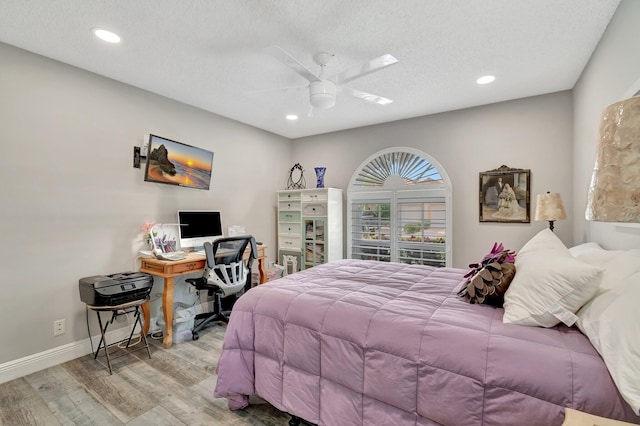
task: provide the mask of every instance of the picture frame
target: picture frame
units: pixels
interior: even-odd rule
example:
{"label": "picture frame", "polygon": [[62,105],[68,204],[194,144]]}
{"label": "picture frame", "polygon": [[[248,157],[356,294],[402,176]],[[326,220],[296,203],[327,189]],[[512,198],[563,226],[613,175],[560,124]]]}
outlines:
{"label": "picture frame", "polygon": [[499,168],[479,173],[479,222],[524,223],[530,223],[530,170],[513,168],[503,165]]}
{"label": "picture frame", "polygon": [[150,134],[146,156],[146,163],[144,181],[148,182],[173,185],[204,190],[210,190],[214,152],[155,135]]}
{"label": "picture frame", "polygon": [[302,167],[299,163],[296,163],[290,170],[286,189],[305,189],[306,185],[304,175],[304,171]]}

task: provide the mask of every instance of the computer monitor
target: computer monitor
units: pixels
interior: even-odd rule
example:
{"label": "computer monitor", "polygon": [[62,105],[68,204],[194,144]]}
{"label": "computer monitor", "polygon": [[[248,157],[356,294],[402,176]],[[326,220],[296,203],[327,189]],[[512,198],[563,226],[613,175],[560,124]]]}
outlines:
{"label": "computer monitor", "polygon": [[191,248],[200,249],[206,241],[211,242],[223,236],[222,228],[221,211],[203,210],[179,210],[177,213],[178,217],[180,248]]}

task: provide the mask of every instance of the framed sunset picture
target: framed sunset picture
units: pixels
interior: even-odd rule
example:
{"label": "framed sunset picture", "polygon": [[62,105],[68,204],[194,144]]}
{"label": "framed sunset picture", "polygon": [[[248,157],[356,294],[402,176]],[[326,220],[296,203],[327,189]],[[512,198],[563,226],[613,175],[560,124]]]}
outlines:
{"label": "framed sunset picture", "polygon": [[174,185],[200,189],[208,190],[210,185],[214,153],[207,150],[175,141],[151,134],[149,138],[147,157],[144,180],[150,182]]}

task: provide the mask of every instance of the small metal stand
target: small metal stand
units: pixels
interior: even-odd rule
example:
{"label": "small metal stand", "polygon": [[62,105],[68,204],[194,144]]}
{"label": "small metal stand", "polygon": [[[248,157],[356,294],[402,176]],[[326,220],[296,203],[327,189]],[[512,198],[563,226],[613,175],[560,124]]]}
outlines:
{"label": "small metal stand", "polygon": [[[115,359],[128,354],[142,349],[146,349],[150,360],[151,358],[150,348],[145,334],[141,331],[141,340],[145,345],[133,349],[129,349],[134,331],[139,324],[142,331],[144,329],[141,317],[141,305],[148,302],[149,298],[139,300],[115,306],[97,306],[87,305],[87,308],[96,312],[101,332],[101,338],[98,346],[94,354],[94,358],[109,370],[110,375],[112,374],[111,359]],[[106,334],[108,326],[113,323],[117,316],[129,313],[134,313],[134,323],[129,337],[113,343],[107,344],[106,339]],[[109,353],[109,348],[125,342],[127,343],[125,348],[119,348],[123,352],[114,356],[113,353]],[[100,312],[112,312],[111,318],[103,325]],[[98,355],[101,348],[103,348],[107,362],[107,366],[98,359]]]}

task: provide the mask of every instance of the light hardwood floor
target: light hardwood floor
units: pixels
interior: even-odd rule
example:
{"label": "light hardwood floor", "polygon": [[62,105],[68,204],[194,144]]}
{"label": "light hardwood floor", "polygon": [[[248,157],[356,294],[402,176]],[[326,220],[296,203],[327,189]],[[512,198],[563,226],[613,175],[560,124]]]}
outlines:
{"label": "light hardwood floor", "polygon": [[215,370],[224,335],[225,326],[215,324],[202,331],[199,340],[180,342],[165,350],[160,340],[149,339],[152,358],[143,350],[128,354],[113,361],[114,374],[110,375],[105,367],[96,361],[89,355],[0,385],[0,425],[128,425],[132,426],[151,425],[155,426],[172,425],[286,425],[290,417],[266,403],[253,403],[245,409],[233,412],[227,408],[226,400],[213,398],[213,391],[216,381]]}

